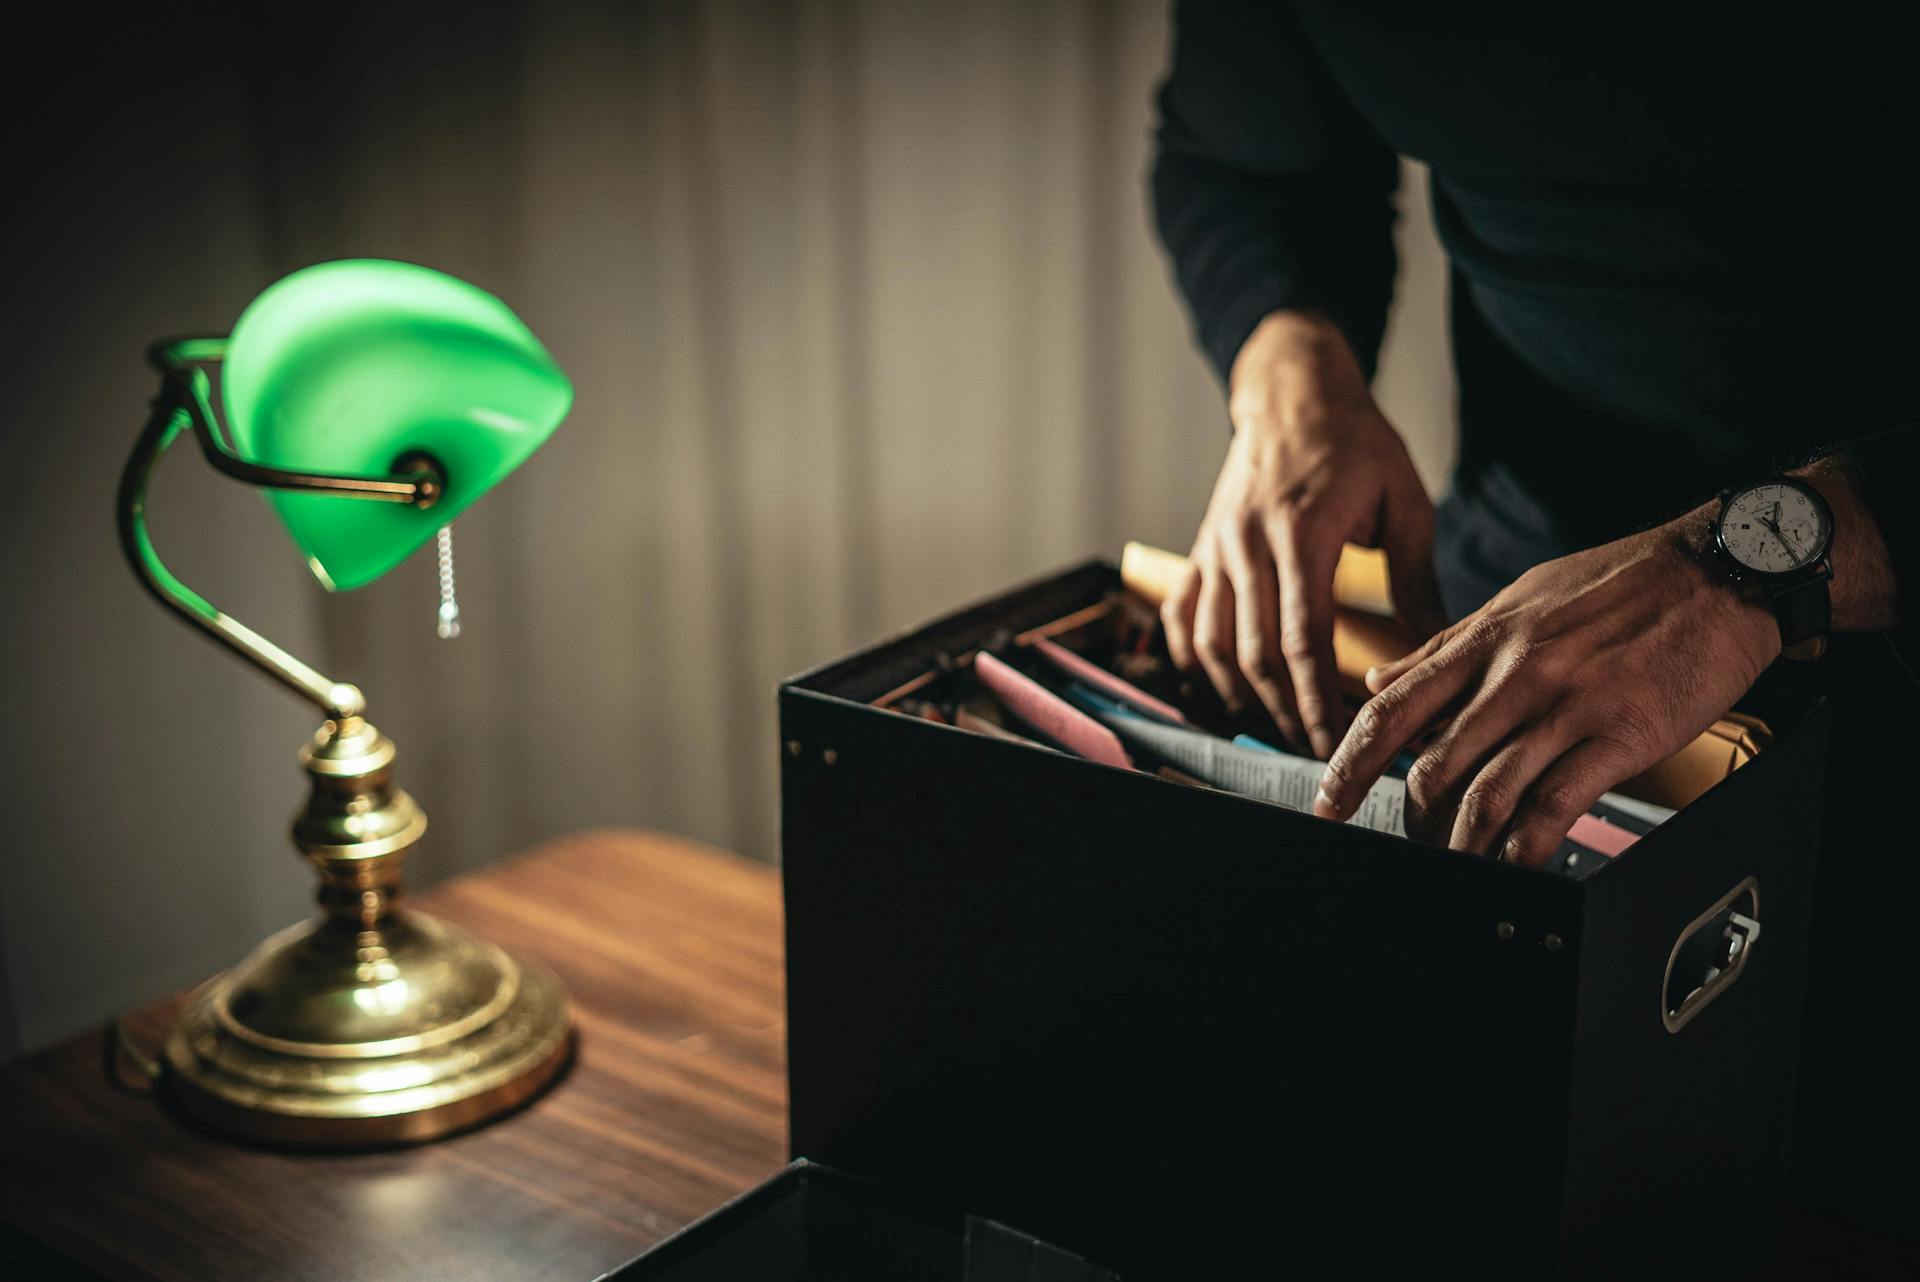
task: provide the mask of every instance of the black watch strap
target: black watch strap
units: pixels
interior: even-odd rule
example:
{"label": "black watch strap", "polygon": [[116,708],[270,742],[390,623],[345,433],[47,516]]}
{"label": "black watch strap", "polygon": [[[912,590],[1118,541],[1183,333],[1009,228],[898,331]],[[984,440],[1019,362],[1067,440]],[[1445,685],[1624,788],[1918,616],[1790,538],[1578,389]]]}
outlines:
{"label": "black watch strap", "polygon": [[1779,624],[1784,654],[1790,658],[1813,658],[1824,652],[1831,623],[1830,573],[1822,566],[1822,572],[1798,583],[1770,590],[1774,611]]}

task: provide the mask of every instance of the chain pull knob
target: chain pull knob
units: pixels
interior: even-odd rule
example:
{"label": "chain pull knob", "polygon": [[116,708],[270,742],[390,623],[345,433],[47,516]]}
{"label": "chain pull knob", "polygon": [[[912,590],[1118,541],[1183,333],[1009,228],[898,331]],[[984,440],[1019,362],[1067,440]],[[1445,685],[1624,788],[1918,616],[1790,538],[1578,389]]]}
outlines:
{"label": "chain pull knob", "polygon": [[438,565],[439,599],[436,629],[438,637],[444,640],[459,637],[461,630],[460,611],[456,596],[453,539],[450,524],[439,529],[436,536],[436,545]]}

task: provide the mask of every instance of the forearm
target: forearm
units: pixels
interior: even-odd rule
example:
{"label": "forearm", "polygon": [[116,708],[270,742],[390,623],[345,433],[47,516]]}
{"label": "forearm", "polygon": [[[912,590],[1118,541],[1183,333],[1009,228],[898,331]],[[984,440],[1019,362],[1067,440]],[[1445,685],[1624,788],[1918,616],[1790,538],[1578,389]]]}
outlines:
{"label": "forearm", "polygon": [[1193,317],[1200,344],[1223,379],[1261,319],[1284,308],[1318,308],[1343,330],[1362,368],[1371,367],[1383,332],[1394,273],[1392,196],[1398,181],[1398,157],[1352,112],[1287,5],[1183,3],[1176,8],[1174,57],[1161,92],[1150,185],[1154,219]]}
{"label": "forearm", "polygon": [[1248,174],[1206,155],[1174,150],[1164,131],[1151,182],[1156,226],[1171,258],[1177,283],[1189,306],[1200,345],[1223,377],[1260,319],[1279,309],[1315,309],[1339,326],[1363,367],[1371,368],[1384,332],[1395,272],[1391,197],[1398,163],[1384,151],[1366,158],[1372,169],[1294,176]]}

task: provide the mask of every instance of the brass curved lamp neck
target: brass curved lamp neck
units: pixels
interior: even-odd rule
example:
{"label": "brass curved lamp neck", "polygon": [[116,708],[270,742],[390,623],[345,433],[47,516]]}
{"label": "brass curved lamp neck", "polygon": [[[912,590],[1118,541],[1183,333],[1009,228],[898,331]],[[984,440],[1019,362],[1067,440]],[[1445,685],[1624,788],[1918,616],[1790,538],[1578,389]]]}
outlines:
{"label": "brass curved lamp neck", "polygon": [[442,478],[433,468],[378,478],[291,471],[252,463],[237,456],[220,437],[208,394],[209,381],[201,365],[224,358],[225,338],[165,340],[149,349],[149,360],[164,376],[161,391],[122,473],[116,504],[121,548],[139,581],[166,607],[320,709],[331,720],[342,721],[365,712],[365,698],[355,686],[330,679],[223,612],[173,574],[154,550],[146,525],[147,491],[159,460],[183,432],[193,431],[209,463],[225,474],[259,487],[315,491],[371,500],[431,506],[441,494]]}

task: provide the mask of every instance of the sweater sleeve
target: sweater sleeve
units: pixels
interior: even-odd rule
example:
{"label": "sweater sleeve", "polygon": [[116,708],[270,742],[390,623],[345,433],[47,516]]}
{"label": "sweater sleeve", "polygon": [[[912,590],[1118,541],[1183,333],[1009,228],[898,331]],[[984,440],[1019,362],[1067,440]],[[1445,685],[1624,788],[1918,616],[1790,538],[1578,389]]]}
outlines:
{"label": "sweater sleeve", "polygon": [[1920,550],[1920,522],[1902,514],[1911,512],[1915,482],[1920,480],[1920,423],[1877,433],[1848,443],[1838,451],[1850,460],[1880,527],[1890,557],[1898,595],[1900,640],[1908,654],[1920,652]]}
{"label": "sweater sleeve", "polygon": [[1151,190],[1155,219],[1192,314],[1198,342],[1224,380],[1241,346],[1263,317],[1281,308],[1320,308],[1341,328],[1369,376],[1373,373],[1391,299],[1396,263],[1392,234],[1398,158],[1356,114],[1317,56],[1289,5],[1282,3],[1236,3],[1232,0],[1181,0],[1175,12],[1172,67],[1161,87]]}

